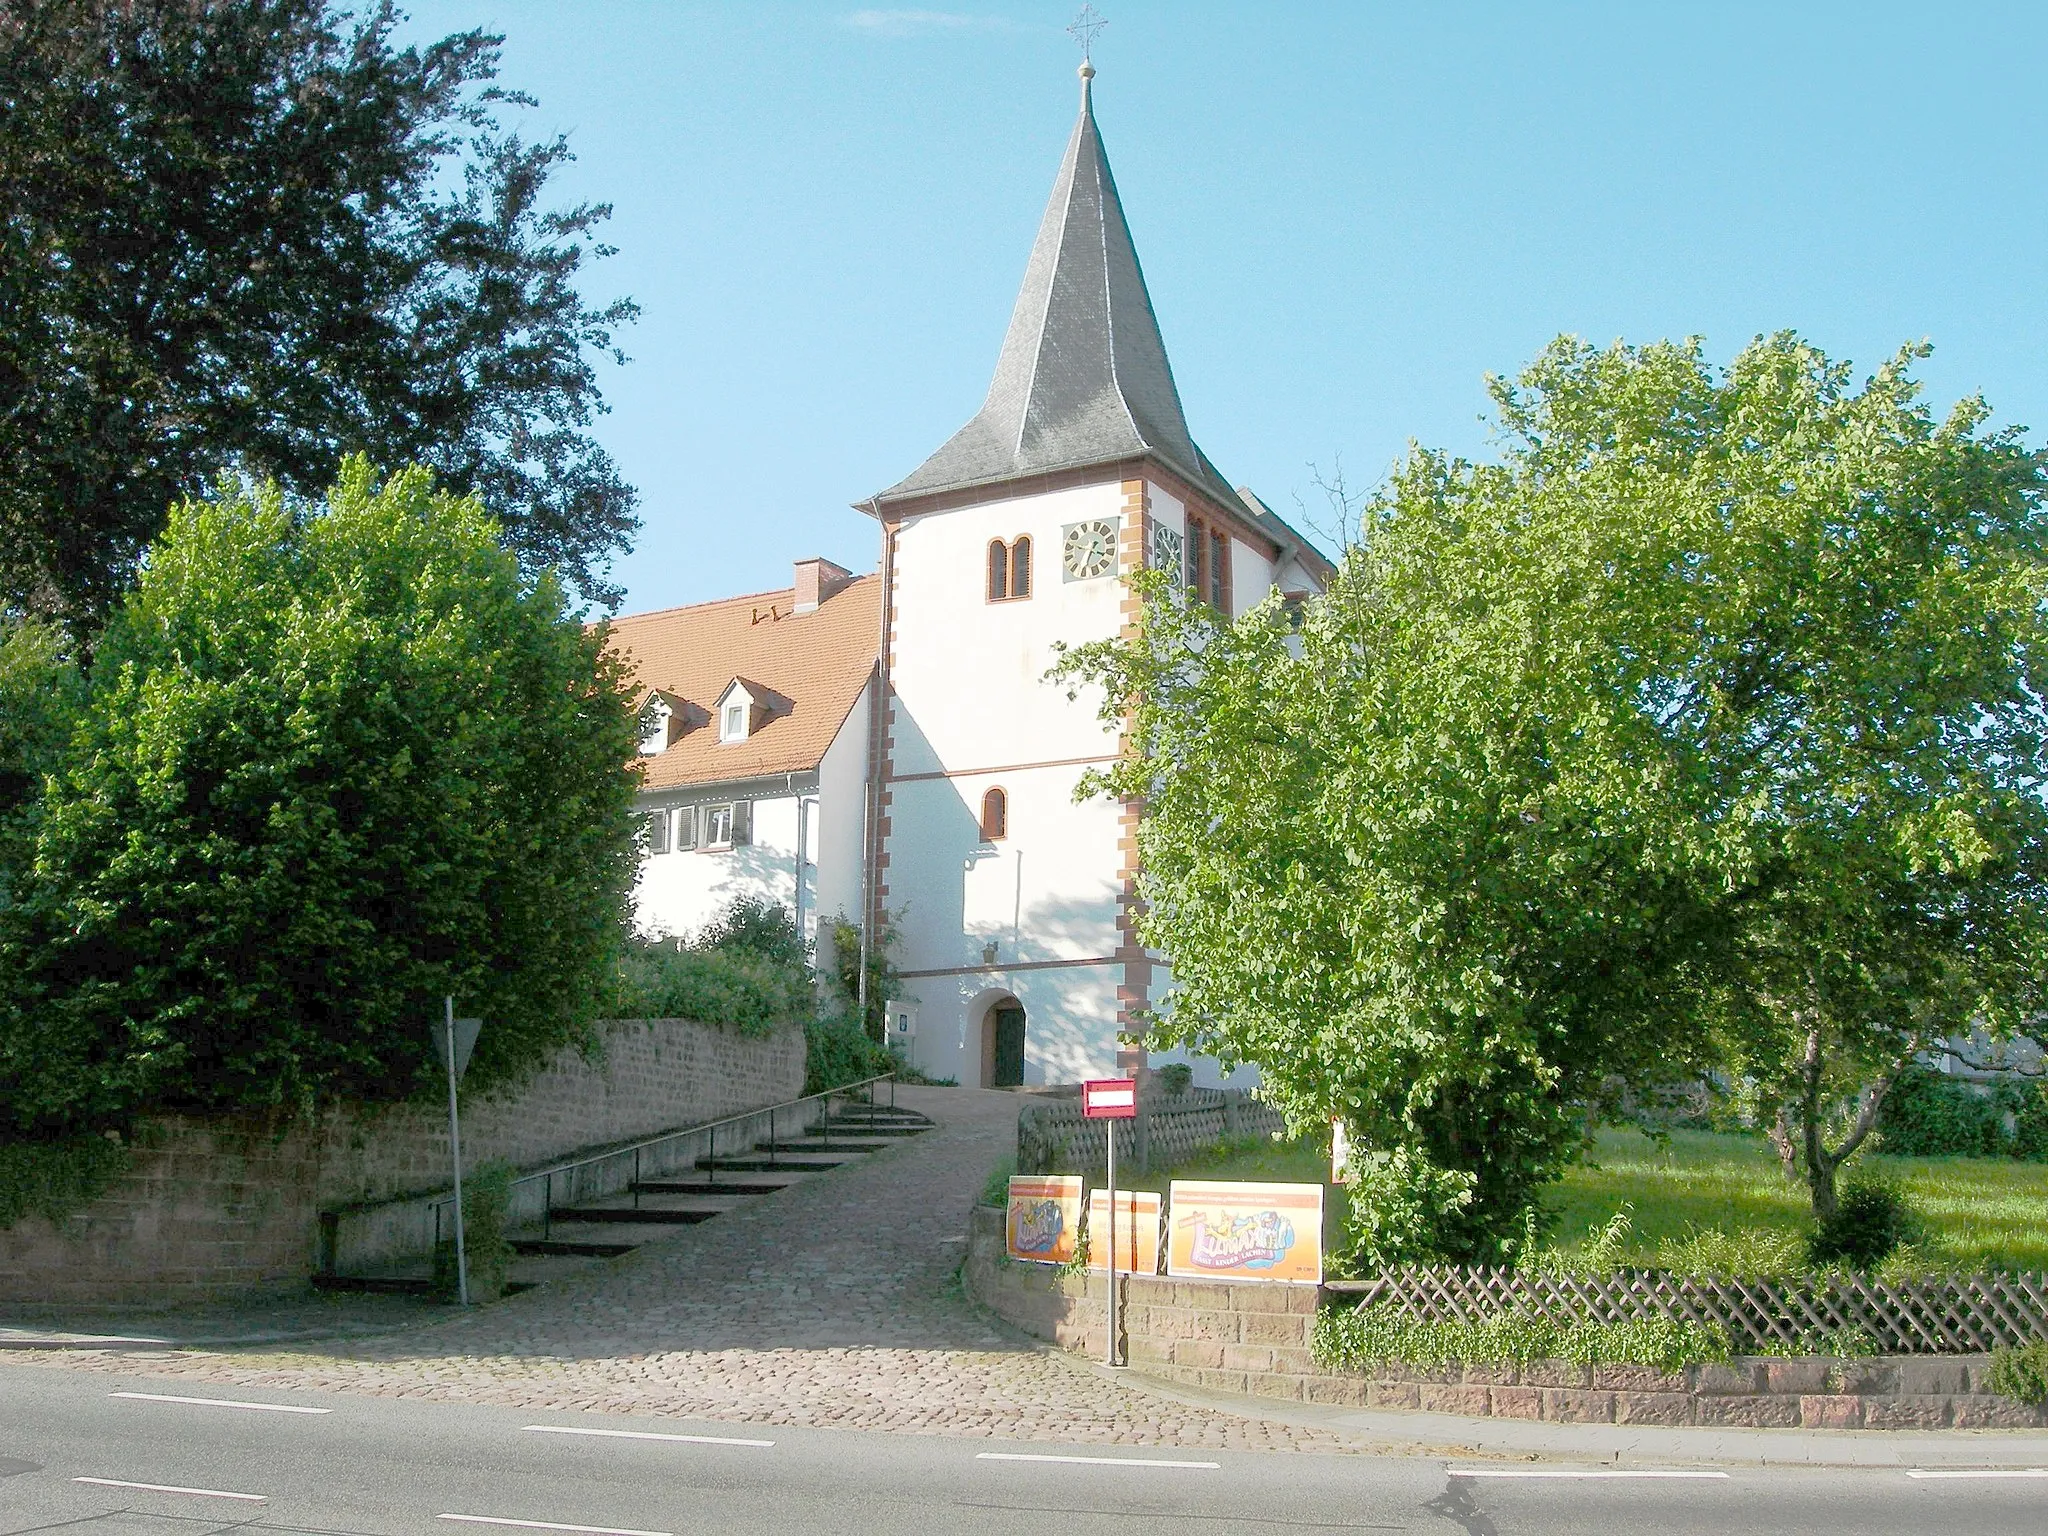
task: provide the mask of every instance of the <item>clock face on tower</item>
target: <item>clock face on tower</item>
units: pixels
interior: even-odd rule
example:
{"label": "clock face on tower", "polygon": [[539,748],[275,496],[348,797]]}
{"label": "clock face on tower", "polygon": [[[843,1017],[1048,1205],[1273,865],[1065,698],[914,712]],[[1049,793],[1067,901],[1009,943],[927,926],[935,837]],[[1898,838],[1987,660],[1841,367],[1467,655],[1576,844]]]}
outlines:
{"label": "clock face on tower", "polygon": [[1063,533],[1063,570],[1065,579],[1070,581],[1094,579],[1113,573],[1116,563],[1116,524],[1109,520],[1094,520],[1065,526]]}

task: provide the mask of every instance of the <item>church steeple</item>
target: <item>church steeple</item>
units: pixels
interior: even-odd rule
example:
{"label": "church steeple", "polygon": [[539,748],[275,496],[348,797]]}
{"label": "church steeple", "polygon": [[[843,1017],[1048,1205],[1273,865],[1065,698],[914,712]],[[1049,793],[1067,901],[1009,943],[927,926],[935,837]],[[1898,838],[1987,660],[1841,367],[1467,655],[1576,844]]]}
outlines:
{"label": "church steeple", "polygon": [[1232,509],[1247,511],[1191,437],[1092,108],[1092,64],[1083,63],[1080,110],[1035,242],[989,391],[980,412],[912,474],[880,495],[882,501],[998,483],[1038,474],[1151,456]]}

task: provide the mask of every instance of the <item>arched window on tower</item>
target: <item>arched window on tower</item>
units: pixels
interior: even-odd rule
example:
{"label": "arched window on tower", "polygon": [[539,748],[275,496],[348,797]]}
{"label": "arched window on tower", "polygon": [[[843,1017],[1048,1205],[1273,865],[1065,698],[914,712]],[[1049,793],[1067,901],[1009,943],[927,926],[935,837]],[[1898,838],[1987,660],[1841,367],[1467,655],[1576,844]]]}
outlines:
{"label": "arched window on tower", "polygon": [[986,791],[982,802],[980,831],[981,839],[986,842],[1000,841],[1007,837],[1007,792],[998,786]]}
{"label": "arched window on tower", "polygon": [[1032,556],[1031,539],[1027,534],[1007,543],[999,539],[991,540],[988,547],[987,584],[987,599],[991,602],[1028,598],[1031,594]]}

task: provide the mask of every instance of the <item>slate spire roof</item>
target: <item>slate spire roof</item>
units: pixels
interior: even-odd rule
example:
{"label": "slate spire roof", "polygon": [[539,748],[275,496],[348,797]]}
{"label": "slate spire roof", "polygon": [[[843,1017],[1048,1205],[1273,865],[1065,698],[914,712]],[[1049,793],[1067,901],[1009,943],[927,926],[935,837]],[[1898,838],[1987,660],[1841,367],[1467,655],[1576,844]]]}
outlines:
{"label": "slate spire roof", "polygon": [[1040,227],[987,397],[979,413],[912,474],[879,495],[882,501],[991,484],[1043,473],[1150,455],[1247,518],[1253,516],[1191,438],[1155,315],[1093,113],[1090,66],[1083,64],[1080,111]]}

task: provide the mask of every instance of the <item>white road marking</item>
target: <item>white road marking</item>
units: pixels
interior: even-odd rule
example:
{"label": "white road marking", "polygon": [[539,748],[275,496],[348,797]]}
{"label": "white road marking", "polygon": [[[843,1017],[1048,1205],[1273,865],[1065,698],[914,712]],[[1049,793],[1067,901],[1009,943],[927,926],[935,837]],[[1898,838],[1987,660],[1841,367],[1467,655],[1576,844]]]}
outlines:
{"label": "white road marking", "polygon": [[562,1532],[578,1533],[582,1536],[672,1536],[672,1533],[589,1526],[451,1513],[443,1513],[436,1516],[439,1520]]}
{"label": "white road marking", "polygon": [[108,1487],[179,1495],[198,1496],[254,1502],[267,1502],[267,1496],[237,1492],[135,1482],[82,1476],[73,1478],[74,1482]]}
{"label": "white road marking", "polygon": [[1528,1467],[1524,1468],[1446,1468],[1448,1476],[1470,1478],[1527,1479],[1728,1479],[1727,1471],[1670,1469],[1632,1469],[1593,1467]]}
{"label": "white road marking", "polygon": [[112,1392],[107,1395],[113,1398],[179,1404],[198,1405],[243,1410],[318,1415],[331,1413],[329,1408],[157,1394],[134,1392]]}
{"label": "white road marking", "polygon": [[1907,1471],[1908,1478],[1921,1479],[2048,1479],[2048,1468],[2004,1469],[1915,1469]]}
{"label": "white road marking", "polygon": [[978,1452],[975,1459],[1020,1462],[1153,1467],[1184,1469],[1220,1469],[1220,1464],[1212,1461],[1199,1461],[1069,1455]]}
{"label": "white road marking", "polygon": [[776,1443],[771,1440],[753,1439],[568,1426],[526,1425],[522,1431],[654,1441],[757,1448],[770,1448]]}

